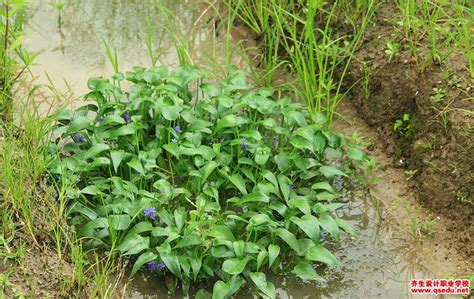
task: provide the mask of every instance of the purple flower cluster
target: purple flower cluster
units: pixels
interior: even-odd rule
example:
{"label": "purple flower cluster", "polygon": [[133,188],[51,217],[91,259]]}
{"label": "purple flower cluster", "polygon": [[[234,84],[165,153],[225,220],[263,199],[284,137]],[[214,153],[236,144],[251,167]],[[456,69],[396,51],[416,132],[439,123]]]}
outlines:
{"label": "purple flower cluster", "polygon": [[292,191],[294,190],[294,185],[292,184],[289,185],[289,190]]}
{"label": "purple flower cluster", "polygon": [[147,263],[148,270],[149,272],[160,271],[164,270],[166,266],[165,265],[163,262],[157,263],[155,262],[157,261],[151,261]]}
{"label": "purple flower cluster", "polygon": [[156,216],[156,209],[153,207],[148,207],[144,209],[144,215],[150,219],[155,220]]}
{"label": "purple flower cluster", "polygon": [[177,138],[173,138],[171,141],[175,143],[179,142],[178,141],[178,139]]}
{"label": "purple flower cluster", "polygon": [[178,125],[174,127],[174,129],[178,134],[182,133],[182,130],[180,126]]}
{"label": "purple flower cluster", "polygon": [[129,112],[128,111],[126,112],[122,115],[122,117],[127,123],[131,121],[131,117]]}
{"label": "purple flower cluster", "polygon": [[101,122],[102,124],[103,119],[104,121],[104,116],[101,116],[98,120],[99,125]]}
{"label": "purple flower cluster", "polygon": [[241,142],[242,142],[240,146],[242,151],[245,151],[243,152],[247,151],[247,139],[245,138],[241,138]]}
{"label": "purple flower cluster", "polygon": [[72,136],[74,137],[72,137],[75,142],[82,143],[86,141],[86,137],[84,135],[77,133]]}

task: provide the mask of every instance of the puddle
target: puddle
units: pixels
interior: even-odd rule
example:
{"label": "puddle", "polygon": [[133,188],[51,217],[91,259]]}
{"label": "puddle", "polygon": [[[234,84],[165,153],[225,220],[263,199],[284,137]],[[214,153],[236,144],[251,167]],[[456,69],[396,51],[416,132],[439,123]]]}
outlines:
{"label": "puddle", "polygon": [[[119,71],[128,71],[134,66],[151,66],[151,61],[145,42],[147,38],[147,20],[149,20],[152,30],[153,51],[158,58],[158,65],[176,66],[180,64],[175,49],[175,39],[185,41],[190,59],[198,65],[216,65],[224,59],[224,38],[217,38],[213,22],[206,22],[213,9],[199,1],[151,0],[68,0],[61,12],[61,26],[58,25],[59,11],[51,5],[54,1],[40,0],[33,0],[30,5],[29,15],[26,22],[24,45],[29,51],[40,53],[31,69],[36,84],[49,84],[48,75],[60,93],[68,93],[73,99],[87,93],[87,79],[93,76],[103,76],[110,77],[114,72],[106,53],[104,41],[112,51],[117,50]],[[237,65],[244,65],[243,57],[234,54],[233,63]],[[174,36],[169,35],[169,28]],[[193,24],[199,19],[198,25]]]}
{"label": "puddle", "polygon": [[[153,46],[156,53],[160,53],[159,63],[171,66],[179,65],[179,61],[175,52],[173,40],[168,33],[165,25],[182,34],[185,40],[192,41],[188,46],[190,57],[198,64],[214,64],[223,58],[223,40],[218,38],[210,25],[201,16],[203,11],[196,1],[116,0],[69,0],[61,12],[62,24],[58,26],[58,11],[46,1],[37,0],[32,2],[24,42],[26,49],[41,52],[31,70],[37,84],[49,84],[48,76],[60,92],[68,94],[72,98],[78,97],[87,92],[87,79],[92,76],[109,76],[113,74],[113,70],[108,60],[103,42],[116,49],[121,70],[131,69],[134,65],[150,65],[150,59],[144,42],[147,36],[146,21],[148,17],[153,28]],[[354,240],[345,235],[334,247],[336,256],[342,261],[342,266],[329,269],[323,276],[327,279],[327,283],[305,283],[291,275],[278,275],[268,274],[270,280],[275,284],[279,298],[409,298],[408,281],[412,278],[425,278],[425,273],[419,270],[418,265],[405,255],[401,255],[398,246],[404,243],[393,239],[397,224],[385,221],[381,222],[371,200],[364,195],[354,193],[349,206],[338,212],[341,217],[349,221],[359,232],[358,238]],[[156,298],[189,298],[181,294],[169,295],[163,277],[144,277],[140,274],[127,285],[133,298],[152,296]],[[239,294],[239,298],[255,298],[248,289]],[[234,63],[243,65],[243,57],[236,56]],[[165,11],[180,17],[167,19]],[[198,26],[193,26],[197,19],[202,19]]]}

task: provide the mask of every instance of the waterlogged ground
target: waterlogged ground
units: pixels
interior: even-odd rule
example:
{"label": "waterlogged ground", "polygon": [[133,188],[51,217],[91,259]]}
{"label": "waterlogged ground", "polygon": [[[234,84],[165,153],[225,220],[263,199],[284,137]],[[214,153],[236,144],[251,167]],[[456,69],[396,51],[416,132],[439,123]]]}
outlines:
{"label": "waterlogged ground", "polygon": [[[156,53],[160,53],[159,63],[174,66],[179,62],[175,53],[174,40],[166,29],[167,24],[177,38],[188,41],[189,58],[196,62],[203,63],[208,66],[217,66],[224,56],[222,47],[225,42],[223,36],[217,37],[214,25],[208,22],[207,14],[212,12],[195,1],[153,0],[69,0],[61,11],[61,25],[58,24],[59,12],[45,0],[37,0],[32,2],[24,43],[28,50],[41,52],[31,70],[35,79],[32,84],[44,84],[53,83],[59,92],[73,98],[79,97],[87,91],[87,79],[92,76],[109,76],[114,73],[104,50],[104,41],[113,49],[117,49],[120,70],[125,71],[136,65],[151,65],[145,44],[147,34],[146,21],[148,17],[153,28],[153,46]],[[281,275],[267,274],[275,285],[280,298],[410,298],[408,286],[410,278],[435,278],[432,273],[456,273],[461,264],[440,255],[450,249],[442,246],[436,249],[426,236],[425,243],[411,235],[407,223],[408,214],[401,208],[410,196],[407,191],[405,178],[399,170],[393,169],[375,152],[376,156],[383,162],[377,173],[382,179],[382,184],[375,188],[371,196],[361,191],[348,192],[345,198],[348,202],[347,207],[339,211],[339,216],[349,221],[360,232],[356,240],[344,235],[340,241],[329,244],[343,264],[339,267],[319,269],[319,273],[328,280],[324,283],[305,283],[291,275]],[[168,295],[164,276],[148,277],[140,274],[132,281],[123,283],[128,289],[128,294],[135,298],[150,296],[157,298],[186,298],[183,294]],[[336,128],[349,135],[355,128],[370,133],[356,122],[350,121],[355,116],[344,113],[349,118],[349,123],[339,122]],[[429,259],[422,258],[423,247],[430,252],[439,252]],[[252,291],[248,290],[240,294],[238,298],[253,298]],[[242,56],[235,56],[235,63],[242,64]],[[410,210],[419,211],[412,203]],[[422,217],[415,213],[415,218]]]}

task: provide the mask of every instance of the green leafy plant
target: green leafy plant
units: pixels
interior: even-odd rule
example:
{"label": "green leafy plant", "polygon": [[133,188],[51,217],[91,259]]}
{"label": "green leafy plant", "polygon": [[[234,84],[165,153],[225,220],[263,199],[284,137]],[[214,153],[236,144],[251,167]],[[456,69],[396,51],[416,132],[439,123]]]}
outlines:
{"label": "green leafy plant", "polygon": [[401,119],[397,119],[394,124],[393,126],[393,130],[396,132],[397,132],[406,137],[411,136],[412,130],[411,119],[410,114],[406,113],[405,113]]}
{"label": "green leafy plant", "polygon": [[[238,292],[245,281],[254,285],[260,294],[274,299],[275,288],[266,278],[264,270],[279,269],[281,264],[293,268],[293,273],[305,280],[322,280],[313,266],[314,262],[337,266],[339,262],[325,246],[325,237],[339,239],[341,230],[355,234],[349,223],[335,217],[333,211],[343,206],[333,180],[348,177],[353,170],[350,161],[360,162],[368,158],[354,149],[347,149],[343,137],[326,129],[326,117],[321,113],[310,124],[308,112],[288,97],[275,99],[271,88],[251,90],[242,71],[232,68],[221,84],[204,82],[208,74],[188,65],[171,71],[162,66],[149,69],[138,67],[122,76],[115,75],[113,83],[103,78],[91,78],[87,84],[91,90],[86,97],[93,101],[75,111],[66,110],[57,115],[56,140],[49,145],[50,150],[59,154],[49,168],[58,185],[63,186],[70,202],[68,210],[71,223],[76,225],[79,236],[87,239],[86,248],[97,248],[133,260],[132,275],[146,265],[148,270],[171,276],[169,287],[174,291],[180,282],[185,292],[193,282],[209,279],[215,281],[212,298],[227,298]],[[129,82],[127,91],[121,90],[118,84],[125,80]]]}
{"label": "green leafy plant", "polygon": [[400,44],[394,42],[390,42],[386,44],[387,48],[385,51],[385,52],[389,57],[389,61],[390,61],[399,53],[400,49]]}
{"label": "green leafy plant", "polygon": [[445,97],[446,89],[444,88],[433,88],[434,95],[430,97],[434,102],[438,103],[442,101],[443,101],[444,97]]}

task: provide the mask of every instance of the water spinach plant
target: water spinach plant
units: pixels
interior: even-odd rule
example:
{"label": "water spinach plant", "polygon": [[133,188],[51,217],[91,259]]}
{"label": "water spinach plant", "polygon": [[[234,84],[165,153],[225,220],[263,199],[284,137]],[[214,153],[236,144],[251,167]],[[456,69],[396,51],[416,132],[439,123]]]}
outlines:
{"label": "water spinach plant", "polygon": [[[336,217],[333,211],[343,206],[333,180],[349,176],[352,166],[366,158],[359,150],[346,146],[342,136],[326,129],[326,117],[321,114],[310,124],[307,110],[287,97],[275,98],[271,88],[254,89],[246,83],[244,72],[233,67],[223,82],[215,83],[207,79],[208,74],[192,66],[184,66],[171,71],[163,67],[143,68],[137,67],[131,72],[115,74],[112,79],[94,78],[89,80],[88,104],[74,111],[66,110],[59,113],[54,142],[48,146],[58,157],[50,166],[50,173],[69,199],[68,216],[80,235],[86,239],[88,248],[102,249],[108,254],[129,258],[133,263],[131,275],[143,268],[172,277],[169,287],[173,290],[181,286],[186,293],[192,282],[207,280],[214,281],[212,298],[227,298],[239,291],[245,283],[250,283],[263,296],[275,298],[275,288],[266,278],[265,271],[287,269],[305,280],[322,280],[314,268],[316,263],[337,265],[339,260],[325,247],[329,239],[339,239],[341,229],[353,234],[353,230],[348,223]],[[198,292],[210,297],[204,289]]]}

